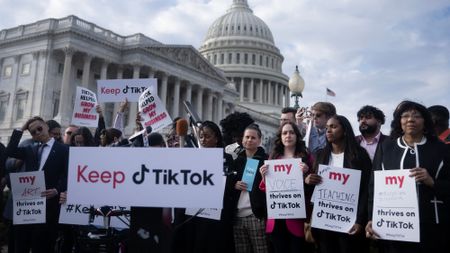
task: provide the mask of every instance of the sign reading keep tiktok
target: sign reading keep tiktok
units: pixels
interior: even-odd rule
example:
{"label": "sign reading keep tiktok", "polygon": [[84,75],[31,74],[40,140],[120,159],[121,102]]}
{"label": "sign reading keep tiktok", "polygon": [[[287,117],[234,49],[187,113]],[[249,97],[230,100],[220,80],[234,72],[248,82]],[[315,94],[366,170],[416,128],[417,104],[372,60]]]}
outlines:
{"label": "sign reading keep tiktok", "polygon": [[161,148],[125,148],[117,147],[111,148],[99,147],[71,147],[69,157],[67,203],[74,203],[100,206],[104,205],[125,206],[162,207],[198,208],[222,208],[224,190],[223,177],[223,149],[215,148],[202,149],[182,148],[173,149]]}

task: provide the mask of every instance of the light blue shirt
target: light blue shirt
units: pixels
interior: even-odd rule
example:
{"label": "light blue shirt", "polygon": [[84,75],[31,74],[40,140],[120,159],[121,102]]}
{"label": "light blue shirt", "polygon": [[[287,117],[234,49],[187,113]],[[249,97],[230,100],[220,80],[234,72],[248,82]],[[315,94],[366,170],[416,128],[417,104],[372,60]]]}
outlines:
{"label": "light blue shirt", "polygon": [[311,129],[309,141],[309,151],[314,154],[320,149],[325,147],[326,143],[326,129],[320,130],[318,130],[314,125]]}

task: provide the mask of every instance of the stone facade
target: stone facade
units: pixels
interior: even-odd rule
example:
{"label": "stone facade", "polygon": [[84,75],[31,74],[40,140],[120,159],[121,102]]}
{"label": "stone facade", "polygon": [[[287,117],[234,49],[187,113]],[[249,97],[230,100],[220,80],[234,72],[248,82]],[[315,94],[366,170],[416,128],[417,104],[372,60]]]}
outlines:
{"label": "stone facade", "polygon": [[[48,19],[0,31],[0,138],[3,143],[7,142],[13,128],[21,127],[26,120],[34,115],[40,115],[45,119],[54,119],[67,126],[71,118],[76,85],[96,91],[96,79],[158,78],[158,94],[166,106],[172,118],[186,114],[181,102],[185,100],[190,101],[197,110],[200,117],[217,122],[235,109],[235,104],[239,98],[239,93],[228,82],[222,71],[211,64],[194,48],[188,45],[167,45],[147,37],[140,33],[128,36],[122,36],[74,16],[70,16],[60,19]],[[107,125],[111,125],[112,119],[118,108],[112,104],[104,104],[104,112]],[[130,134],[134,125],[134,116],[137,110],[137,103],[130,105],[130,115],[127,119],[126,134]]]}

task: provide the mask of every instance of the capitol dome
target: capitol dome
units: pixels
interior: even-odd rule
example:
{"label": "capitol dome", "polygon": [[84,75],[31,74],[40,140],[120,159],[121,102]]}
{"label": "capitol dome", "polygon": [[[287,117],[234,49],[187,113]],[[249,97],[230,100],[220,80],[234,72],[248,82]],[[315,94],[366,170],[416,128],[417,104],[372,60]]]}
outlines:
{"label": "capitol dome", "polygon": [[284,58],[275,44],[272,33],[267,24],[253,13],[246,0],[233,0],[231,6],[226,13],[214,21],[208,30],[203,43],[199,50],[202,55],[212,64],[222,70],[230,83],[234,83],[236,88],[240,95],[238,104],[248,109],[274,116],[279,115],[282,107],[289,105],[289,100],[288,77],[282,73],[282,65]]}
{"label": "capitol dome", "polygon": [[253,14],[253,11],[249,7],[246,1],[233,1],[232,6],[228,9],[227,13],[219,18],[210,26],[205,39],[205,44],[210,40],[214,40],[234,36],[247,37],[252,40],[257,39],[257,38],[265,41],[270,44],[274,45],[274,42],[272,34],[269,28],[265,23],[265,22]]}

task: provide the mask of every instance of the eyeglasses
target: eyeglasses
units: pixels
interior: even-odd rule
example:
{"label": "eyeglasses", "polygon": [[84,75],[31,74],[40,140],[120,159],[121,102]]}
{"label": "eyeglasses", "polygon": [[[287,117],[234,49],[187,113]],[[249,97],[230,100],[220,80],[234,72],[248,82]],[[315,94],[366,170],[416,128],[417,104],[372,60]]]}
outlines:
{"label": "eyeglasses", "polygon": [[401,119],[407,119],[411,118],[415,120],[420,119],[424,118],[423,117],[421,114],[417,113],[405,113],[401,115]]}
{"label": "eyeglasses", "polygon": [[43,131],[43,127],[41,126],[37,127],[36,129],[30,130],[30,134],[33,136],[34,136],[38,133],[36,132],[42,132]]}

